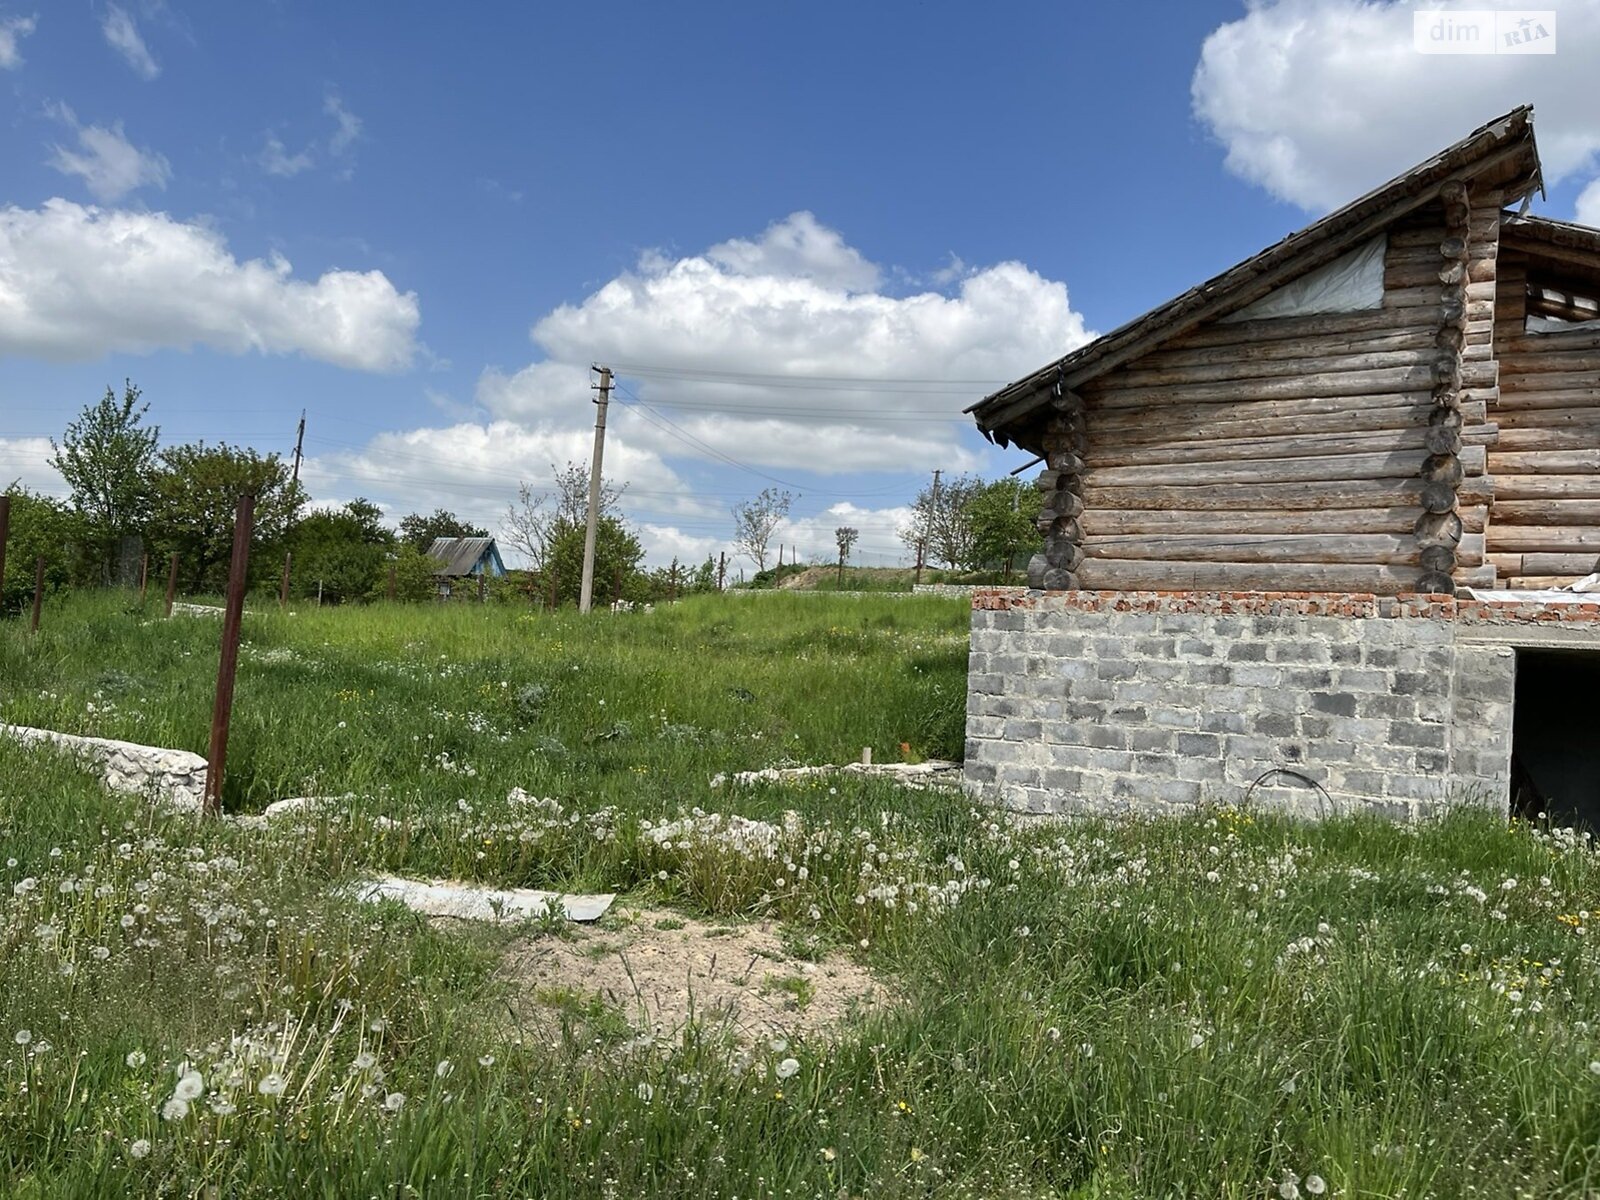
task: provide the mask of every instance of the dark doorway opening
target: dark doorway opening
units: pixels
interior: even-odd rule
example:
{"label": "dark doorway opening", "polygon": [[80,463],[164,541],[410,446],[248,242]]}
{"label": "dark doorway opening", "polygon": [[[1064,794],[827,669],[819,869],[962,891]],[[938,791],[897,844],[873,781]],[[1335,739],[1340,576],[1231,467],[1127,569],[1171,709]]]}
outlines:
{"label": "dark doorway opening", "polygon": [[1600,722],[1595,711],[1600,704],[1600,652],[1518,649],[1513,734],[1511,809],[1514,815],[1531,818],[1543,815],[1554,824],[1600,830]]}

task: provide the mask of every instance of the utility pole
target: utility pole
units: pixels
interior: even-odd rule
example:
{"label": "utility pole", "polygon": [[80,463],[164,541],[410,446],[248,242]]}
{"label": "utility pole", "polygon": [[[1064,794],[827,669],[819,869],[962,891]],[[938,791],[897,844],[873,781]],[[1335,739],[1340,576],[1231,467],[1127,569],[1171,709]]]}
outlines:
{"label": "utility pole", "polygon": [[918,542],[914,581],[920,585],[924,566],[928,538],[932,535],[937,517],[939,484],[942,471],[936,468],[933,472],[930,506],[922,536]]}
{"label": "utility pole", "polygon": [[305,428],[305,410],[303,409],[298,423],[292,473],[292,487],[298,485],[298,476],[302,458],[303,439]]}
{"label": "utility pole", "polygon": [[601,489],[601,478],[606,418],[612,383],[611,368],[600,366],[595,368],[599,372],[600,382],[594,387],[598,392],[593,454],[589,482],[588,508],[579,607],[581,614],[591,611],[595,553]]}

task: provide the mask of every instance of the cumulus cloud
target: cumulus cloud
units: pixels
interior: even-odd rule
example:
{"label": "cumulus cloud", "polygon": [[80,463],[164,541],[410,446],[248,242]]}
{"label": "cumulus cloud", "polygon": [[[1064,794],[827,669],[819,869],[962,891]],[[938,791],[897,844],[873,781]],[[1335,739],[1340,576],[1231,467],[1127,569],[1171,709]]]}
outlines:
{"label": "cumulus cloud", "polygon": [[845,291],[870,291],[878,287],[881,278],[878,268],[845,242],[839,233],[820,224],[810,212],[801,211],[770,225],[757,240],[732,239],[710,248],[704,256],[713,264],[733,274],[750,277],[773,276],[794,279],[808,279],[820,285]]}
{"label": "cumulus cloud", "polygon": [[91,360],[108,353],[205,346],[226,352],[297,353],[342,367],[388,372],[408,366],[417,352],[418,302],[414,293],[400,293],[383,273],[332,270],[313,281],[297,279],[283,257],[238,261],[217,231],[162,214],[107,210],[54,199],[37,209],[0,208],[0,352],[63,361]]}
{"label": "cumulus cloud", "polygon": [[17,483],[30,490],[56,496],[66,496],[69,491],[65,481],[49,463],[53,450],[48,439],[43,437],[29,437],[11,438],[0,437],[0,493]]}
{"label": "cumulus cloud", "polygon": [[163,155],[133,145],[126,137],[120,121],[109,127],[79,124],[72,110],[63,104],[52,107],[51,113],[74,131],[77,143],[76,150],[56,145],[48,164],[61,173],[81,178],[94,198],[106,203],[115,202],[134,190],[148,186],[164,189],[171,176],[170,165]]}
{"label": "cumulus cloud", "polygon": [[280,177],[292,177],[312,167],[315,162],[307,149],[290,155],[281,139],[270,133],[265,136],[264,146],[256,161],[266,173]]}
{"label": "cumulus cloud", "polygon": [[102,22],[102,32],[108,44],[119,53],[138,76],[147,81],[152,81],[160,75],[160,67],[149,50],[132,15],[120,6],[112,4],[108,7]]}
{"label": "cumulus cloud", "polygon": [[[591,430],[575,423],[527,425],[507,420],[489,420],[381,433],[359,448],[329,452],[306,458],[302,474],[313,494],[363,494],[401,503],[406,511],[445,507],[494,532],[499,529],[520,482],[528,482],[537,492],[551,484],[552,468],[571,462],[589,462]],[[606,439],[605,476],[628,483],[624,506],[630,513],[649,512],[669,521],[675,517],[692,519],[709,530],[711,524],[732,525],[721,508],[708,502],[655,453],[639,448],[621,434]],[[671,538],[646,537],[651,561],[665,562],[689,545],[676,530]],[[649,521],[648,528],[665,531],[673,526]]]}
{"label": "cumulus cloud", "polygon": [[1590,182],[1579,195],[1575,207],[1575,219],[1578,223],[1594,227],[1600,227],[1600,178]]}
{"label": "cumulus cloud", "polygon": [[21,39],[33,33],[36,27],[36,18],[30,17],[20,17],[0,18],[0,70],[17,69],[23,61],[19,48]]}
{"label": "cumulus cloud", "polygon": [[[533,325],[532,337],[554,364],[612,363],[646,403],[663,405],[679,433],[659,428],[648,437],[677,454],[832,473],[865,470],[896,470],[933,461],[952,469],[969,469],[976,461],[958,437],[961,409],[988,391],[1085,342],[1091,337],[1080,314],[1072,310],[1066,288],[1013,261],[966,273],[952,293],[928,291],[902,297],[867,288],[881,277],[877,268],[808,213],[798,213],[770,227],[759,239],[726,241],[702,254],[673,259],[651,255],[577,304],[559,307]],[[482,398],[493,412],[535,412],[551,403],[541,390],[544,374],[496,381]]]}
{"label": "cumulus cloud", "polygon": [[1548,183],[1591,171],[1600,144],[1600,110],[1593,102],[1593,64],[1600,59],[1600,1],[1572,0],[1559,9],[1559,52],[1553,55],[1424,55],[1413,50],[1413,8],[1448,10],[1475,7],[1475,0],[1427,0],[1426,5],[1368,0],[1252,0],[1244,16],[1219,27],[1205,41],[1191,86],[1195,113],[1225,147],[1228,170],[1305,209],[1320,212],[1336,207],[1451,143],[1488,120],[1525,102],[1536,105],[1539,144]]}

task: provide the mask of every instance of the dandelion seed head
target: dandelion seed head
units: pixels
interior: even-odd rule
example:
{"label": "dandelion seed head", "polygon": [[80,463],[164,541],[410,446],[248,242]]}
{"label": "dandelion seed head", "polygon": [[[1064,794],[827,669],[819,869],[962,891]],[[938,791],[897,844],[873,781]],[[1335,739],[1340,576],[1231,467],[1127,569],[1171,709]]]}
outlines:
{"label": "dandelion seed head", "polygon": [[267,1096],[280,1096],[285,1092],[287,1084],[285,1079],[278,1073],[274,1072],[268,1074],[261,1079],[257,1085],[257,1089],[260,1094]]}
{"label": "dandelion seed head", "polygon": [[147,1157],[151,1150],[151,1142],[147,1139],[138,1139],[128,1145],[128,1155],[135,1160],[141,1160]]}
{"label": "dandelion seed head", "polygon": [[786,1057],[778,1063],[774,1069],[775,1076],[782,1081],[792,1077],[799,1071],[800,1067],[798,1060],[792,1057]]}
{"label": "dandelion seed head", "polygon": [[181,1075],[174,1089],[173,1097],[186,1101],[191,1101],[202,1095],[205,1089],[203,1078],[199,1071],[188,1070]]}

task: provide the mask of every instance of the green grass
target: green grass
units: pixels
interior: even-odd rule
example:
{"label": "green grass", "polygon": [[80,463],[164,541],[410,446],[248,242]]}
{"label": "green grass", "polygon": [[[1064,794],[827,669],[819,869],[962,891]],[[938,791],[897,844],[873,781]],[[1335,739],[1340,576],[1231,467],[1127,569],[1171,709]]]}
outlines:
{"label": "green grass", "polygon": [[[1349,818],[1314,827],[1228,809],[1179,820],[1013,824],[952,794],[907,793],[853,776],[790,787],[710,788],[712,774],[794,761],[950,753],[948,693],[963,686],[965,611],[950,600],[713,597],[628,616],[531,618],[499,606],[264,613],[247,620],[227,802],[244,812],[285,794],[354,794],[334,808],[264,832],[181,819],[108,795],[71,759],[0,744],[0,1195],[859,1196],[1263,1197],[1322,1194],[1352,1197],[1582,1197],[1595,1191],[1600,1122],[1600,965],[1589,926],[1600,911],[1600,859],[1581,842],[1467,813],[1409,829]],[[523,1027],[498,964],[509,931],[434,928],[398,908],[354,906],[342,887],[373,868],[568,888],[606,887],[728,925],[774,918],[788,948],[851,954],[886,978],[898,999],[834,1033],[741,1048],[702,1028],[668,1042],[632,1037],[621,1013],[591,995],[550,993],[554,1024]],[[203,750],[218,626],[198,620],[152,621],[115,595],[52,605],[41,637],[0,626],[0,719]],[[798,977],[775,968],[763,982],[802,1003]],[[200,1075],[185,1112],[171,1105],[185,1070]]]}

